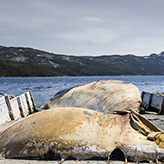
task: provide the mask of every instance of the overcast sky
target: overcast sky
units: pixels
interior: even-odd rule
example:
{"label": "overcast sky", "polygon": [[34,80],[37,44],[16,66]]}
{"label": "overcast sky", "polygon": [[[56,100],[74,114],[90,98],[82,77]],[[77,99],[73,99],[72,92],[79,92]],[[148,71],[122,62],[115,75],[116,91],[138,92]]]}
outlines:
{"label": "overcast sky", "polygon": [[0,0],[0,45],[6,46],[29,47],[59,54],[76,55],[76,56],[85,55],[109,55],[118,54],[123,55],[128,54],[132,54],[140,56],[149,55],[152,53],[159,53],[164,50],[164,0]]}

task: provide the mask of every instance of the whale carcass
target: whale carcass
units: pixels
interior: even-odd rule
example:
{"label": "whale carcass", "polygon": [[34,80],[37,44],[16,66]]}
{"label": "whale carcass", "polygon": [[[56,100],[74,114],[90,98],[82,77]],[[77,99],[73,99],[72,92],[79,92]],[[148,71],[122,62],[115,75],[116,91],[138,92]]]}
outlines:
{"label": "whale carcass", "polygon": [[98,81],[78,86],[72,88],[62,92],[57,93],[54,97],[49,100],[45,105],[41,107],[43,109],[47,109],[59,107],[81,107],[91,109],[105,113],[107,113],[114,110],[126,110],[130,108],[138,110],[140,106],[141,102],[141,96],[140,92],[136,86],[130,83],[124,81],[114,80],[100,80],[102,81]]}
{"label": "whale carcass", "polygon": [[22,158],[57,159],[77,159],[79,160],[95,158],[95,157],[108,158],[110,159],[112,152],[119,149],[123,153],[124,157],[134,161],[138,162],[146,160],[163,160],[164,156],[164,149],[159,147],[154,141],[147,140],[147,137],[141,134],[130,117],[130,112],[122,115],[118,114],[108,114],[84,108],[66,107],[63,108],[51,109],[36,113],[16,123],[10,127],[0,134],[0,153],[2,157],[9,158]]}
{"label": "whale carcass", "polygon": [[71,157],[79,160],[82,159],[89,159],[95,157],[110,158],[111,153],[116,149],[120,149],[125,157],[137,162],[149,159],[154,160],[158,159],[161,160],[164,158],[164,149],[158,147],[158,146],[154,141],[150,141],[143,135],[138,132],[133,126],[134,122],[130,118],[130,114],[128,113],[123,115],[115,114],[106,114],[99,112],[83,108],[67,107],[61,108],[52,109],[36,113],[16,123],[10,127],[0,134],[0,154],[6,158],[20,158],[61,159],[70,159]]}
{"label": "whale carcass", "polygon": [[[116,152],[122,154],[124,158],[133,161],[138,162],[146,160],[150,160],[155,161],[164,159],[164,138],[163,132],[155,126],[151,125],[149,130],[149,122],[136,113],[141,103],[140,93],[137,87],[129,83],[121,81],[104,80],[75,87],[66,92],[58,94],[47,103],[43,108],[55,108],[33,114],[17,122],[7,129],[0,133],[0,156],[7,158],[23,158],[56,159],[56,160],[63,159],[77,159],[79,160],[97,158],[106,158],[111,159]],[[142,126],[142,122],[145,122],[147,127]]]}

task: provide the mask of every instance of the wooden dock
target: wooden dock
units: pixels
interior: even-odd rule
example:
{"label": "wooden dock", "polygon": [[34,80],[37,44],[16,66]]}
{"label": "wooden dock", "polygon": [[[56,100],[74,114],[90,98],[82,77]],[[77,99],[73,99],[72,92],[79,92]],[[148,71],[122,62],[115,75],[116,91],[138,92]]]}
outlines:
{"label": "wooden dock", "polygon": [[0,97],[0,124],[2,124],[8,121],[18,120],[19,119],[35,112],[37,112],[37,111],[33,98],[32,93],[30,91],[18,96],[17,96],[11,99],[10,98],[9,96],[4,96]]}

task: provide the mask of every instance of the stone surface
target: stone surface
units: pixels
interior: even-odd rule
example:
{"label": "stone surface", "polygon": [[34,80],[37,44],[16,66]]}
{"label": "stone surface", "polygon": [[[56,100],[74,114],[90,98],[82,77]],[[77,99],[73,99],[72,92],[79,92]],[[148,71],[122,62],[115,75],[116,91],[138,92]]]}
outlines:
{"label": "stone surface", "polygon": [[[60,162],[58,161],[51,161],[39,160],[41,161],[35,160],[19,160],[13,159],[7,160],[9,159],[5,160],[7,159],[3,160],[0,160],[0,164],[60,164]],[[106,161],[92,161],[86,160],[88,161],[82,161],[68,160],[66,161],[65,161],[61,164],[125,164],[125,162],[121,161],[108,161],[110,162]],[[128,164],[137,164],[133,162],[132,162],[128,162]],[[146,163],[141,163],[144,164],[148,164],[148,162]],[[163,164],[161,163],[159,162],[159,164]],[[156,163],[151,163],[154,164]]]}
{"label": "stone surface", "polygon": [[153,113],[149,114],[143,114],[142,116],[146,117],[146,118],[154,124],[163,131],[164,131],[164,115],[160,115]]}

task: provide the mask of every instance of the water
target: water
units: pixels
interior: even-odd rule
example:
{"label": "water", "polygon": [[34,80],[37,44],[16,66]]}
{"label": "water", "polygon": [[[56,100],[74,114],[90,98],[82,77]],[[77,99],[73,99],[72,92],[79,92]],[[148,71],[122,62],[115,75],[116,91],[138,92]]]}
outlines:
{"label": "water", "polygon": [[140,92],[144,91],[153,92],[164,92],[164,76],[81,76],[76,77],[78,76],[74,77],[20,77],[0,78],[0,92],[3,93],[11,95],[18,95],[28,91],[31,91],[33,95],[35,103],[38,108],[42,105],[43,105],[52,97],[59,91],[64,89],[83,84],[95,81],[108,79],[109,80],[122,80],[128,82],[129,82],[135,85],[139,88]]}

